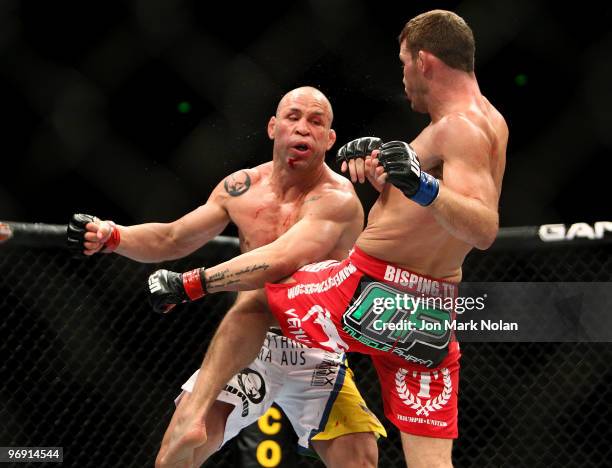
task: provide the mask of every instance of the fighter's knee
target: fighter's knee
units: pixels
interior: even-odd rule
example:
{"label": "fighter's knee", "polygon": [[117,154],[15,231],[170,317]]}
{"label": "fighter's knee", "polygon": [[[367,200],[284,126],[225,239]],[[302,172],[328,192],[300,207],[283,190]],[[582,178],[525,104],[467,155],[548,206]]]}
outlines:
{"label": "fighter's knee", "polygon": [[166,465],[165,455],[165,451],[162,449],[160,449],[155,460],[155,468],[164,468]]}
{"label": "fighter's knee", "polygon": [[424,455],[422,456],[406,457],[407,468],[453,468],[452,460],[448,457],[442,457],[435,455],[432,456]]}
{"label": "fighter's knee", "polygon": [[359,466],[366,468],[376,468],[378,465],[378,449],[377,444],[374,439],[371,443],[361,446],[359,450],[359,458],[360,462]]}
{"label": "fighter's knee", "polygon": [[378,466],[378,449],[375,437],[373,433],[355,433],[342,436],[332,440],[326,448],[325,459],[327,468],[374,468]]}
{"label": "fighter's knee", "polygon": [[422,460],[416,463],[415,462],[407,463],[407,468],[453,468],[453,465],[451,461],[431,460]]}
{"label": "fighter's knee", "polygon": [[360,444],[359,447],[357,456],[358,464],[353,466],[358,466],[364,468],[376,468],[378,465],[378,449],[377,444],[374,439],[371,443],[365,444]]}

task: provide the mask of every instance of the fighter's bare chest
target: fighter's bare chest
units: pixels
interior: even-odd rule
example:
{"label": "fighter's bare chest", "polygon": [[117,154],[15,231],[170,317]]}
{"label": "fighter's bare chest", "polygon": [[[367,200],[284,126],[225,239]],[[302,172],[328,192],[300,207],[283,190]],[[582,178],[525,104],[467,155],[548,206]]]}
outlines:
{"label": "fighter's bare chest", "polygon": [[243,249],[252,249],[272,242],[283,234],[301,218],[302,200],[290,202],[281,202],[273,193],[255,188],[228,203],[228,211],[233,222],[238,227]]}

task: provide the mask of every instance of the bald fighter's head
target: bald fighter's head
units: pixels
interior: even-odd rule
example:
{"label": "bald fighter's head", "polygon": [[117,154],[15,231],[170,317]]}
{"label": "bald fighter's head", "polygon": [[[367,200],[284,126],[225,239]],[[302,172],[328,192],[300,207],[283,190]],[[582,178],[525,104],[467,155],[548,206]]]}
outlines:
{"label": "bald fighter's head", "polygon": [[329,115],[329,123],[330,127],[333,120],[333,112],[331,104],[326,96],[319,89],[309,86],[303,86],[290,91],[283,96],[279,102],[276,112],[276,116],[278,117],[281,107],[297,97],[303,96],[318,100],[321,104],[324,109],[325,107]]}
{"label": "bald fighter's head", "polygon": [[274,158],[286,165],[291,169],[301,170],[311,168],[324,162],[325,153],[334,145],[336,138],[335,132],[331,127],[333,116],[332,106],[326,96],[315,87],[305,86],[293,90],[284,95],[278,105],[275,116],[271,117],[268,126],[269,137],[274,141]]}

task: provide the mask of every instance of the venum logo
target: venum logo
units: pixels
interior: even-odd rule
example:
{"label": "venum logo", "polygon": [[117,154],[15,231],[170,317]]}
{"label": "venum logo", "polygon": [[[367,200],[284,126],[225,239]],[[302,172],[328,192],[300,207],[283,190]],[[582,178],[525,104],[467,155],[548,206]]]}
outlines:
{"label": "venum logo", "polygon": [[348,344],[344,342],[340,336],[328,310],[318,305],[313,305],[307,313],[301,318],[297,314],[295,309],[290,309],[283,312],[288,316],[286,319],[287,326],[292,339],[306,344],[312,346],[312,342],[307,332],[302,327],[303,323],[310,321],[320,326],[321,331],[327,338],[327,340],[318,342],[318,347],[335,352],[339,354],[349,349]]}
{"label": "venum logo", "polygon": [[538,233],[541,240],[545,242],[552,242],[566,240],[572,240],[577,238],[594,240],[603,238],[606,232],[612,232],[612,222],[604,221],[599,221],[592,225],[585,223],[577,223],[571,224],[568,228],[563,224],[549,224],[541,225]]}
{"label": "venum logo", "polygon": [[289,316],[286,320],[287,326],[292,339],[306,344],[310,346],[312,343],[307,334],[302,327],[302,322],[297,313],[296,314],[296,309],[292,309],[286,310],[284,313]]}

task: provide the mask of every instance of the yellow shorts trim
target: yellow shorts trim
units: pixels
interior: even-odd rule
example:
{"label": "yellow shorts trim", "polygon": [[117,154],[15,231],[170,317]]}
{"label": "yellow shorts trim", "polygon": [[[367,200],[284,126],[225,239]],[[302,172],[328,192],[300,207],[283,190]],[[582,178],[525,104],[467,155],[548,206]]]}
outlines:
{"label": "yellow shorts trim", "polygon": [[327,421],[324,430],[312,437],[311,440],[330,440],[348,434],[366,432],[373,432],[377,438],[381,436],[387,437],[386,430],[377,417],[368,409],[366,404],[356,386],[352,370],[347,367],[343,384],[332,407]]}

